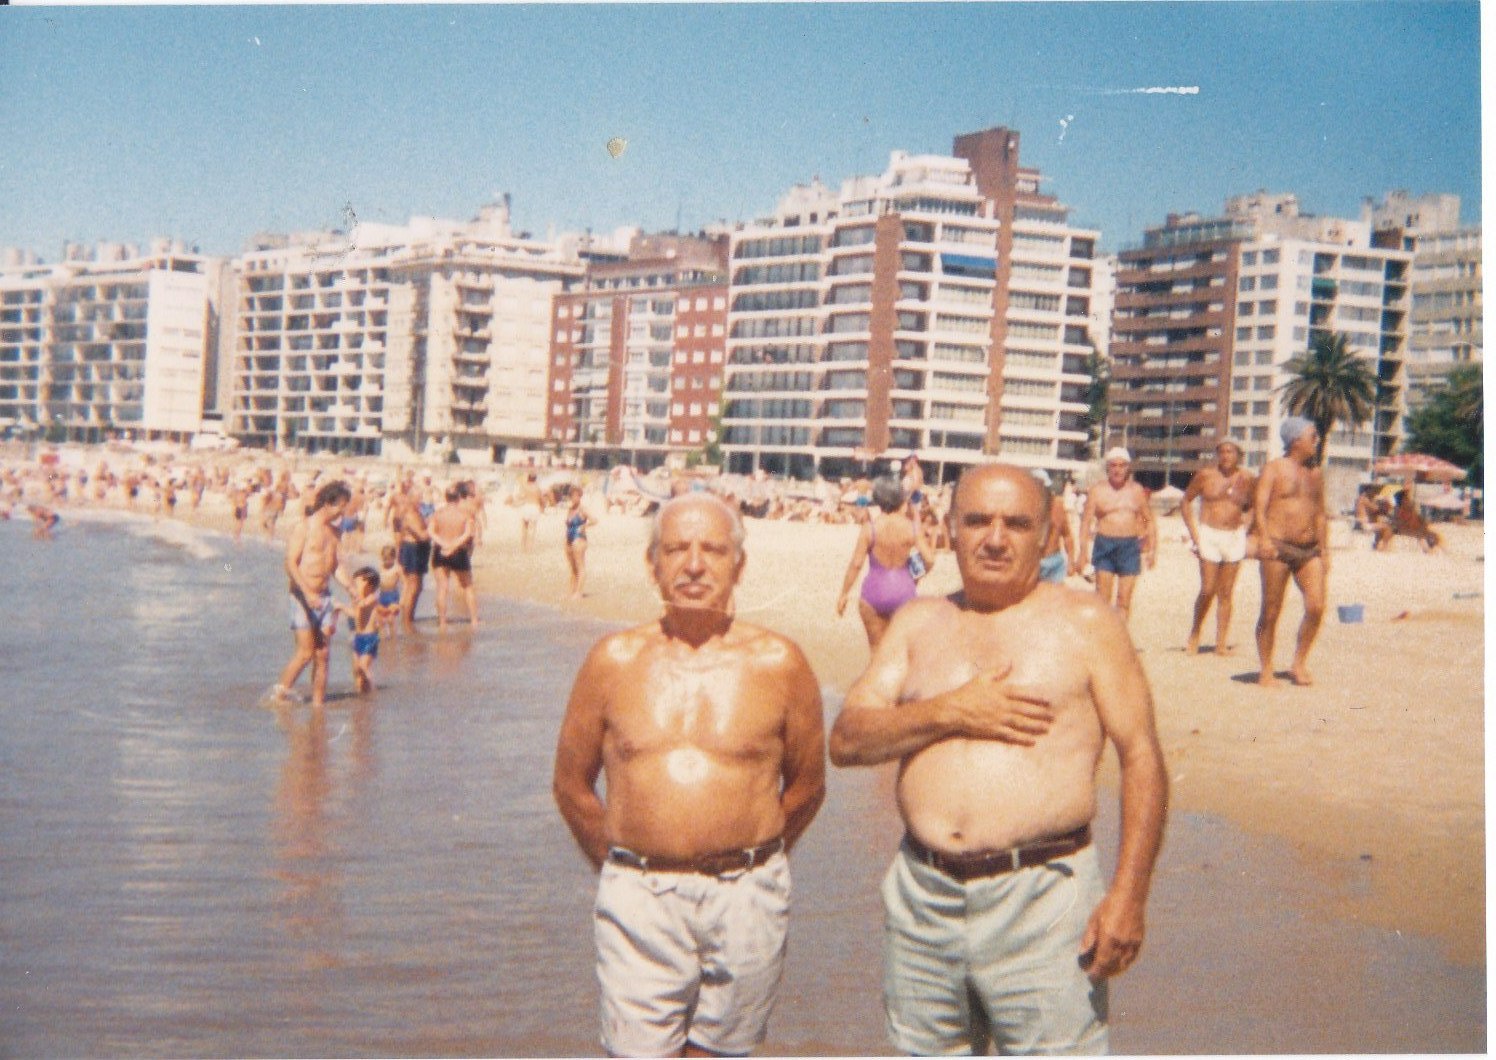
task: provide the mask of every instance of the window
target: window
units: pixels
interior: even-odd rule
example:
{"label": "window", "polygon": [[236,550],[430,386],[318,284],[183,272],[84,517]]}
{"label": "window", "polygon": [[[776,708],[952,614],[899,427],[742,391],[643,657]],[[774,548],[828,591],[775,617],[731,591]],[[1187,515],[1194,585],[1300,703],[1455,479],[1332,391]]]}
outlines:
{"label": "window", "polygon": [[1263,401],[1252,403],[1252,414],[1255,416],[1266,416],[1270,414],[1270,402]]}
{"label": "window", "polygon": [[1242,276],[1239,280],[1238,289],[1243,292],[1248,292],[1256,289],[1256,278],[1251,276]]}

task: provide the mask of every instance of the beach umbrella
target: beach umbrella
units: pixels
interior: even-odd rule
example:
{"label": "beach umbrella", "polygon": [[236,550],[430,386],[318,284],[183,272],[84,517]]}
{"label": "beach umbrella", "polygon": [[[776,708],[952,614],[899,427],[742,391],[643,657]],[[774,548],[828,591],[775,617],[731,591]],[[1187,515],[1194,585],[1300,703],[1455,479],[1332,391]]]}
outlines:
{"label": "beach umbrella", "polygon": [[1466,471],[1451,462],[1427,454],[1411,453],[1402,453],[1380,459],[1374,465],[1375,474],[1403,477],[1410,474],[1427,481],[1450,481],[1466,478]]}

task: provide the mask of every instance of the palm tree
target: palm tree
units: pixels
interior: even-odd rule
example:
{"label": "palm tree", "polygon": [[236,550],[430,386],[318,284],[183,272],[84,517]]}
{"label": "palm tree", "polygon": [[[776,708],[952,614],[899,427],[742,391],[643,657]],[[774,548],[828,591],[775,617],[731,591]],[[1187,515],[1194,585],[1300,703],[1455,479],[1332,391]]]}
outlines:
{"label": "palm tree", "polygon": [[1305,353],[1288,362],[1285,368],[1292,378],[1279,388],[1285,409],[1292,414],[1303,416],[1315,424],[1319,437],[1316,462],[1322,465],[1330,432],[1338,423],[1358,427],[1373,418],[1377,407],[1378,379],[1370,363],[1350,349],[1345,334],[1319,334]]}

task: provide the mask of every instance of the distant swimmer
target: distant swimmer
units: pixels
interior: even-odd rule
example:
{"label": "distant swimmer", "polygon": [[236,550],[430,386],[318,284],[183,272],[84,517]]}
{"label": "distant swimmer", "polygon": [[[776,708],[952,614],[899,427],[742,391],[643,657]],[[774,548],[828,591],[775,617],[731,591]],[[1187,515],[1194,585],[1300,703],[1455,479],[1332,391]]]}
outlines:
{"label": "distant swimmer", "polygon": [[53,531],[61,524],[61,517],[56,511],[43,505],[29,504],[27,510],[33,521],[33,538],[40,540],[52,540]]}
{"label": "distant swimmer", "polygon": [[[819,685],[799,647],[776,633],[734,619],[732,597],[744,565],[742,520],[736,511],[711,494],[689,494],[660,506],[645,557],[665,608],[659,621],[607,636],[594,646],[579,671],[564,715],[556,753],[553,788],[558,807],[584,855],[600,871],[594,918],[603,1046],[610,1056],[746,1055],[763,1040],[785,960],[791,882],[786,854],[813,820],[824,796],[824,736]],[[607,801],[596,791],[601,774]]]}
{"label": "distant swimmer", "polygon": [[[920,598],[897,613],[866,670],[851,688],[830,735],[831,760],[842,767],[898,762],[895,804],[907,830],[881,889],[884,905],[884,1001],[887,1031],[898,1052],[921,1055],[1019,1054],[1095,1054],[1108,1049],[1107,980],[1133,966],[1144,941],[1146,900],[1166,818],[1167,782],[1148,683],[1119,612],[1090,593],[1040,581],[1039,566],[1052,515],[1048,495],[1027,471],[993,464],[968,470],[959,481],[948,523],[963,588],[948,598]],[[1114,744],[1120,765],[1121,834],[1113,879],[1106,885],[1091,834],[1098,796],[1096,773],[1106,740]]]}
{"label": "distant swimmer", "polygon": [[1276,631],[1290,575],[1301,592],[1305,606],[1289,676],[1295,685],[1313,684],[1306,662],[1321,623],[1326,604],[1329,566],[1328,529],[1322,470],[1313,467],[1319,436],[1311,420],[1291,415],[1279,427],[1286,454],[1265,464],[1254,498],[1254,528],[1258,537],[1262,598],[1256,633],[1261,668],[1257,682],[1266,688],[1279,683],[1272,668]]}
{"label": "distant swimmer", "polygon": [[523,551],[530,551],[533,545],[540,515],[543,509],[543,495],[534,472],[528,472],[523,481],[515,491],[512,502],[518,505],[521,522],[521,547]]}
{"label": "distant swimmer", "polygon": [[229,496],[234,524],[234,540],[238,543],[242,538],[242,534],[248,513],[248,491],[242,484],[236,484],[229,490]]}
{"label": "distant swimmer", "polygon": [[[1248,557],[1248,529],[1256,484],[1255,478],[1240,465],[1242,451],[1235,441],[1223,440],[1216,445],[1216,463],[1195,473],[1181,500],[1183,518],[1199,563],[1201,586],[1194,606],[1193,621],[1185,651],[1198,652],[1203,627],[1212,602],[1216,602],[1216,655],[1232,655],[1234,648],[1228,641],[1234,589],[1241,562]],[[1192,503],[1197,497],[1200,501],[1198,518]]]}
{"label": "distant swimmer", "polygon": [[362,567],[352,575],[352,605],[334,604],[335,609],[348,616],[352,631],[353,675],[355,690],[362,695],[373,689],[371,669],[378,652],[380,637],[379,573],[371,567]]}
{"label": "distant swimmer", "polygon": [[897,478],[885,476],[872,483],[872,500],[878,509],[861,529],[844,577],[844,582],[836,603],[836,614],[844,614],[853,586],[865,565],[868,572],[863,580],[858,607],[870,648],[876,647],[894,613],[917,595],[916,581],[910,562],[917,557],[925,570],[934,564],[935,555],[919,521],[913,517],[905,490]]}
{"label": "distant swimmer", "polygon": [[1124,448],[1114,447],[1104,455],[1106,478],[1089,489],[1082,522],[1080,552],[1083,564],[1088,559],[1095,572],[1096,591],[1127,618],[1137,578],[1145,565],[1150,569],[1155,564],[1157,532],[1147,490],[1132,478],[1130,453]]}
{"label": "distant swimmer", "polygon": [[295,642],[293,654],[283,671],[273,693],[280,699],[290,698],[290,690],[309,663],[312,667],[312,706],[320,710],[325,703],[331,637],[337,625],[330,584],[335,578],[353,595],[352,581],[338,567],[338,534],[334,527],[352,493],[342,481],[325,483],[316,493],[310,514],[293,529],[287,544],[284,567],[290,582],[290,623]]}
{"label": "distant swimmer", "polygon": [[451,584],[455,580],[462,590],[470,624],[477,626],[476,595],[472,588],[471,559],[476,523],[472,514],[463,504],[460,486],[454,485],[445,490],[446,503],[434,513],[429,522],[431,553],[430,564],[434,581],[439,632],[446,632]]}
{"label": "distant swimmer", "polygon": [[587,529],[597,521],[587,512],[583,504],[583,493],[580,486],[572,486],[564,524],[565,536],[565,550],[570,572],[570,598],[581,599],[584,593],[586,571]]}

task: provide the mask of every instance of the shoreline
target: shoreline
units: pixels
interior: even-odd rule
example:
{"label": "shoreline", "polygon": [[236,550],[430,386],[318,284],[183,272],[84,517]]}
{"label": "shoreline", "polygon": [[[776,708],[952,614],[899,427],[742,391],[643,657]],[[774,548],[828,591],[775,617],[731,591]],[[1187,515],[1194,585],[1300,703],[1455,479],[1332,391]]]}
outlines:
{"label": "shoreline", "polygon": [[[1434,939],[1447,958],[1465,966],[1485,964],[1484,673],[1483,526],[1449,527],[1446,554],[1424,555],[1402,539],[1387,553],[1372,554],[1363,535],[1333,549],[1329,611],[1310,660],[1318,682],[1311,688],[1260,689],[1248,682],[1258,668],[1252,633],[1259,595],[1255,563],[1245,563],[1237,586],[1232,657],[1182,652],[1198,578],[1177,517],[1160,519],[1159,567],[1140,578],[1130,626],[1152,686],[1175,810],[1218,817],[1253,834],[1281,837],[1293,845],[1304,870],[1322,881],[1332,896],[1319,911],[1330,917]],[[841,694],[869,657],[861,625],[853,612],[837,620],[833,604],[856,534],[855,526],[749,520],[738,614],[799,642],[824,689]],[[489,496],[486,542],[474,555],[475,584],[488,607],[508,598],[588,618],[630,624],[650,621],[659,614],[643,558],[649,522],[643,517],[606,514],[590,532],[586,597],[569,601],[559,509],[543,514],[532,553],[519,552],[519,510]],[[195,512],[184,495],[172,519],[233,535],[226,499],[211,490]],[[919,591],[924,595],[942,594],[957,586],[953,557],[943,552]],[[1278,631],[1277,662],[1285,665],[1302,608],[1292,590]],[[1363,603],[1365,620],[1357,625],[1337,621],[1336,604]],[[1115,755],[1104,754],[1100,777],[1109,791],[1116,787]],[[363,552],[376,554],[387,534],[370,527]],[[244,537],[270,544],[256,528],[257,502]],[[286,516],[272,542],[280,548],[295,518]],[[85,509],[129,511],[119,504],[89,505]],[[1213,640],[1214,616],[1206,625],[1206,645]]]}

